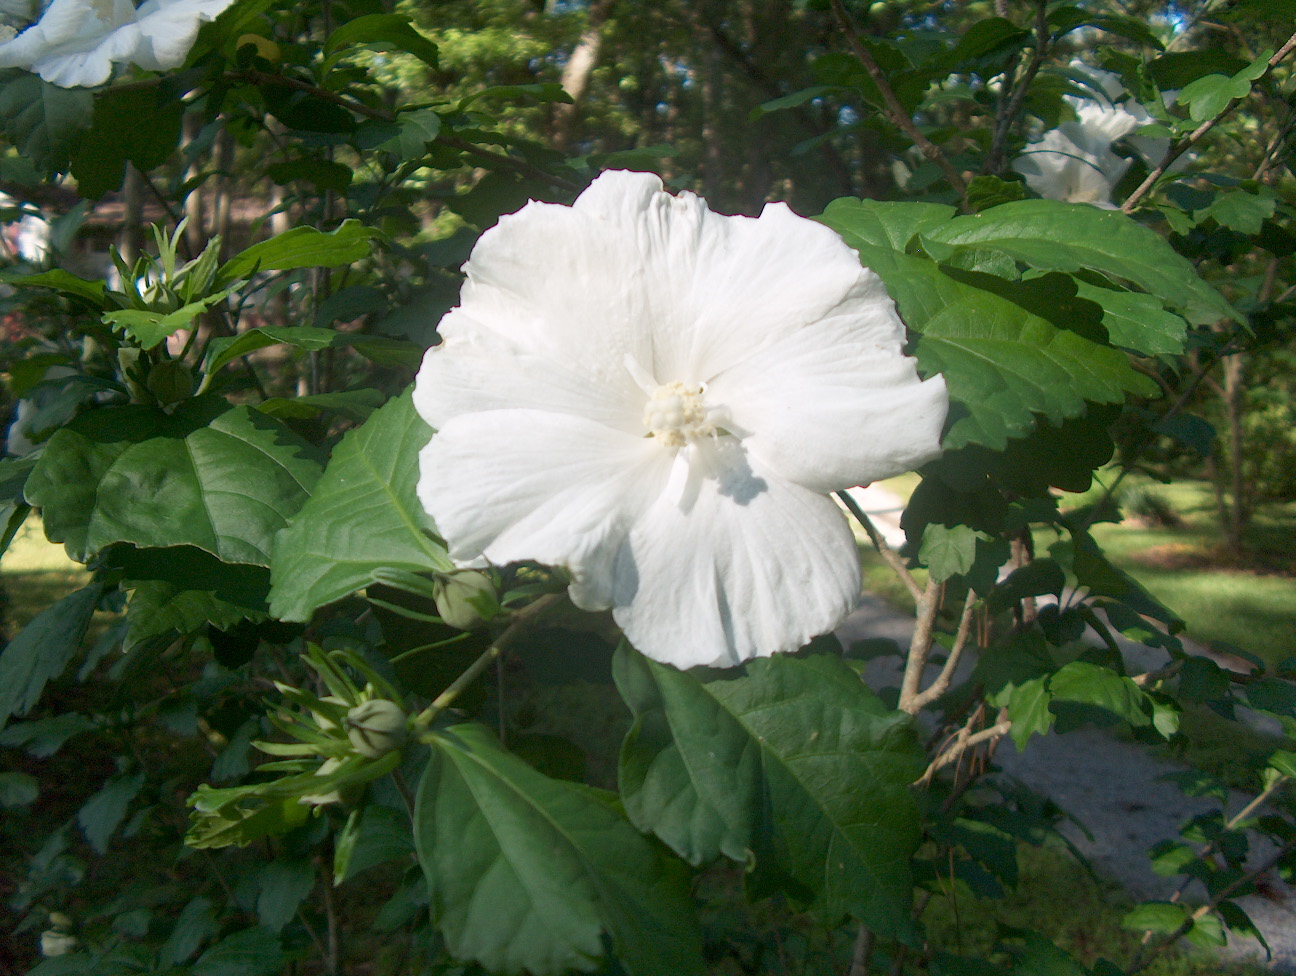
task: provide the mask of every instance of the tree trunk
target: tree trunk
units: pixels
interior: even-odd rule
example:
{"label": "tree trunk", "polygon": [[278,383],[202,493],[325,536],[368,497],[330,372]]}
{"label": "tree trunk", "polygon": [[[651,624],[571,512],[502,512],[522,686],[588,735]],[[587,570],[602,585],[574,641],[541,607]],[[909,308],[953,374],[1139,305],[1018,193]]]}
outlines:
{"label": "tree trunk", "polygon": [[561,76],[561,86],[573,100],[569,103],[555,106],[553,144],[556,149],[566,151],[574,133],[581,103],[593,71],[597,64],[603,41],[602,30],[612,8],[612,0],[595,0],[589,5],[588,24],[568,59]]}

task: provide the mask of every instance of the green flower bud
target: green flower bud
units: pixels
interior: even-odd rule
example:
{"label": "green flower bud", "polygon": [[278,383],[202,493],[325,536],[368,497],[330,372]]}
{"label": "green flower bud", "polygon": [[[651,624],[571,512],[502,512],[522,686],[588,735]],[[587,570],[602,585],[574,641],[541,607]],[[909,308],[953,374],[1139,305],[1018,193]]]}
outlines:
{"label": "green flower bud", "polygon": [[498,612],[498,599],[493,581],[483,572],[476,570],[458,570],[448,573],[437,574],[434,581],[435,599],[438,614],[448,625],[461,630],[473,630],[482,626]]}
{"label": "green flower bud", "polygon": [[188,365],[178,360],[164,360],[153,365],[149,370],[146,383],[148,389],[157,399],[164,406],[180,402],[193,396],[193,375]]}
{"label": "green flower bud", "polygon": [[409,730],[408,716],[397,703],[384,699],[374,699],[355,706],[346,715],[346,724],[349,741],[358,754],[370,759],[377,759],[403,746],[408,736]]}
{"label": "green flower bud", "polygon": [[40,950],[43,957],[49,958],[67,954],[74,950],[78,942],[75,936],[53,929],[40,933]]}

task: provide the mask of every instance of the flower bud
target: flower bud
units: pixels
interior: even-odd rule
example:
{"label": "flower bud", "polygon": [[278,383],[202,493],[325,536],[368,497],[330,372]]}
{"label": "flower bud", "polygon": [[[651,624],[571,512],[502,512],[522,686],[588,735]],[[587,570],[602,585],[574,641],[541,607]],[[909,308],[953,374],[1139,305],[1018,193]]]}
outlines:
{"label": "flower bud", "polygon": [[248,44],[254,48],[256,55],[271,63],[277,63],[281,61],[282,55],[280,47],[277,43],[262,35],[248,33],[240,36],[236,42],[236,50]]}
{"label": "flower bud", "polygon": [[476,570],[458,570],[437,575],[434,582],[436,607],[439,615],[449,626],[465,631],[477,629],[494,616],[498,609],[498,600],[493,582],[486,574]]}
{"label": "flower bud", "polygon": [[407,739],[409,730],[407,714],[396,703],[385,699],[373,699],[355,706],[346,715],[346,724],[349,741],[358,754],[370,759],[378,759],[390,752],[401,748]]}
{"label": "flower bud", "polygon": [[48,958],[67,954],[75,949],[78,941],[74,935],[54,929],[49,929],[40,934],[40,950],[42,956]]}
{"label": "flower bud", "polygon": [[147,388],[163,406],[177,403],[189,398],[193,392],[193,376],[189,366],[178,360],[164,360],[153,365],[149,370],[146,382]]}

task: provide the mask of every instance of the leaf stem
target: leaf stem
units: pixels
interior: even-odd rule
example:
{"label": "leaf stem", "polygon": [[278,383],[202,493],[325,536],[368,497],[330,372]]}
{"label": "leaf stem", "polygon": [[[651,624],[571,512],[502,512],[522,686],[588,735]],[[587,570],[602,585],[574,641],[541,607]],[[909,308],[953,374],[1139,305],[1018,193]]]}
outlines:
{"label": "leaf stem", "polygon": [[537,618],[548,612],[556,603],[564,597],[566,593],[552,593],[541,597],[526,607],[514,613],[508,626],[498,638],[425,709],[414,720],[414,727],[418,730],[425,730],[439,714],[451,705],[467,687],[471,685],[517,638],[520,633]]}
{"label": "leaf stem", "polygon": [[862,526],[884,562],[891,568],[906,587],[917,604],[922,599],[923,591],[900,557],[887,543],[871,520],[854,499],[845,491],[836,492],[838,498],[850,513]]}

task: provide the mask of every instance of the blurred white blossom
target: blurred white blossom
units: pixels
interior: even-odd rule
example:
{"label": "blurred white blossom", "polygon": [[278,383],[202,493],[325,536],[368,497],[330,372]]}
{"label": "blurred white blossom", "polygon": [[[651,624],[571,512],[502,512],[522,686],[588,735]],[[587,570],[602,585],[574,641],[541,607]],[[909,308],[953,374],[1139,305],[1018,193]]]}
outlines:
{"label": "blurred white blossom", "polygon": [[860,581],[857,551],[845,518],[826,493],[902,473],[936,457],[948,403],[943,377],[919,381],[914,360],[904,355],[905,330],[880,279],[829,229],[773,203],[757,218],[717,215],[693,194],[669,195],[652,174],[609,172],[598,178],[570,207],[533,202],[482,235],[467,265],[461,304],[441,321],[442,343],[428,351],[416,382],[415,405],[437,432],[421,455],[420,497],[461,566],[534,560],[569,570],[572,602],[587,610],[610,609],[631,643],[650,657],[682,667],[723,666],[797,647],[837,625],[857,602]]}
{"label": "blurred white blossom", "polygon": [[19,34],[11,27],[0,27],[0,67],[28,68],[48,82],[63,87],[100,86],[109,80],[115,64],[133,64],[149,70],[167,70],[181,66],[186,58],[202,21],[213,19],[234,0],[146,0],[137,10],[130,0],[53,0],[38,21]]}

